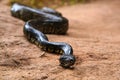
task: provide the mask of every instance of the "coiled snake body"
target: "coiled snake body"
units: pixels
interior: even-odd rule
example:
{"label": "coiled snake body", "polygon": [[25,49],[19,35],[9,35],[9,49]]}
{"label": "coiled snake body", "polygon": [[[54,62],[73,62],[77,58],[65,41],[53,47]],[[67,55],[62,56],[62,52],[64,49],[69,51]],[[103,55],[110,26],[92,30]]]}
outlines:
{"label": "coiled snake body", "polygon": [[74,66],[74,64],[76,60],[75,61],[75,56],[73,55],[73,51],[72,47],[68,44],[63,42],[49,42],[47,36],[44,34],[42,33],[57,34],[65,34],[67,32],[68,28],[68,20],[61,15],[62,14],[52,9],[46,7],[40,10],[41,9],[34,9],[30,7],[25,6],[20,4],[15,3],[15,5],[14,3],[11,9],[11,12],[12,16],[20,19],[26,22],[24,26],[23,31],[25,35],[26,38],[31,42],[35,44],[43,50],[46,51],[53,53],[57,53],[62,54],[60,57],[59,62],[60,60],[60,65],[65,68],[71,67],[73,64]]}

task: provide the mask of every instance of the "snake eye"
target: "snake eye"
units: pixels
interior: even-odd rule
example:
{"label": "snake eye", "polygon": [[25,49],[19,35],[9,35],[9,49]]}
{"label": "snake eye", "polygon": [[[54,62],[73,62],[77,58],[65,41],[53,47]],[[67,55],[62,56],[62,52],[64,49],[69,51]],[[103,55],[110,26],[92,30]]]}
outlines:
{"label": "snake eye", "polygon": [[75,61],[71,60],[70,59],[70,63],[73,63]]}

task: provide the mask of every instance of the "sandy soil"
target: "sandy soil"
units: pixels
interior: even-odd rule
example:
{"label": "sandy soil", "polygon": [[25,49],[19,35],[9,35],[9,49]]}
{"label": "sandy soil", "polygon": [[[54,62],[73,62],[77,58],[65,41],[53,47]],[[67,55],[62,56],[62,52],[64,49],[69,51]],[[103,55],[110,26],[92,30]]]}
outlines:
{"label": "sandy soil", "polygon": [[[23,22],[10,16],[10,7],[6,5],[7,0],[0,0],[0,80],[120,80],[120,4],[120,0],[104,0],[85,4],[81,4],[59,8],[58,11],[62,12],[64,16],[68,18],[70,23],[69,32],[68,30],[67,35],[47,35],[50,41],[53,41],[58,42],[63,41],[68,43],[71,44],[74,50],[74,53],[77,59],[76,63],[73,70],[67,69],[63,69],[63,68],[59,66],[59,55],[51,54],[42,51],[37,47],[34,45],[30,43],[24,38],[23,29],[24,22]],[[45,55],[41,54],[45,53]]]}

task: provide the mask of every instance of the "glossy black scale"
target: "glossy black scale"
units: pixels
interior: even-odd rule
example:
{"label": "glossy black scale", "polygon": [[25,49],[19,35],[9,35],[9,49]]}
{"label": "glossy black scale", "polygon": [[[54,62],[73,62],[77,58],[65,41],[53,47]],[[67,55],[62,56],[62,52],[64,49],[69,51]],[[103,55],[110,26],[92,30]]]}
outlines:
{"label": "glossy black scale", "polygon": [[20,4],[15,3],[15,5],[14,3],[11,9],[11,14],[12,16],[20,19],[26,22],[24,26],[23,31],[25,35],[25,36],[28,40],[29,41],[35,44],[43,50],[46,51],[54,53],[58,53],[61,54],[59,61],[60,61],[60,65],[65,68],[69,68],[70,67],[74,64],[76,60],[74,54],[73,56],[73,51],[72,47],[68,44],[63,42],[49,42],[47,36],[44,34],[42,33],[51,34],[66,34],[69,24],[68,26],[68,21],[64,16],[63,18],[62,14],[50,8],[45,7],[41,9],[34,9],[30,7],[25,6]]}

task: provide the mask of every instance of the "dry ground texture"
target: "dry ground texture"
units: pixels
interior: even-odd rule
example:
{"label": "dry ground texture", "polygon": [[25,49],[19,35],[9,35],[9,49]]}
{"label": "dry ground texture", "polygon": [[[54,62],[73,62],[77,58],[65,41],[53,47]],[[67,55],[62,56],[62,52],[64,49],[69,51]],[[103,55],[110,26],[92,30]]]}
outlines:
{"label": "dry ground texture", "polygon": [[[120,0],[102,0],[85,4],[79,4],[72,6],[68,6],[56,9],[59,11],[63,13],[63,15],[69,19],[70,26],[67,35],[51,35],[47,34],[48,37],[50,41],[58,42],[63,41],[68,43],[71,44],[74,50],[74,53],[77,59],[76,63],[73,70],[67,69],[63,69],[63,68],[59,66],[59,55],[51,54],[42,51],[37,47],[34,45],[30,43],[24,38],[23,29],[24,22],[23,22],[10,16],[10,7],[6,5],[7,0],[0,0],[0,80],[120,80]],[[42,56],[43,52],[44,53],[46,54]]]}

